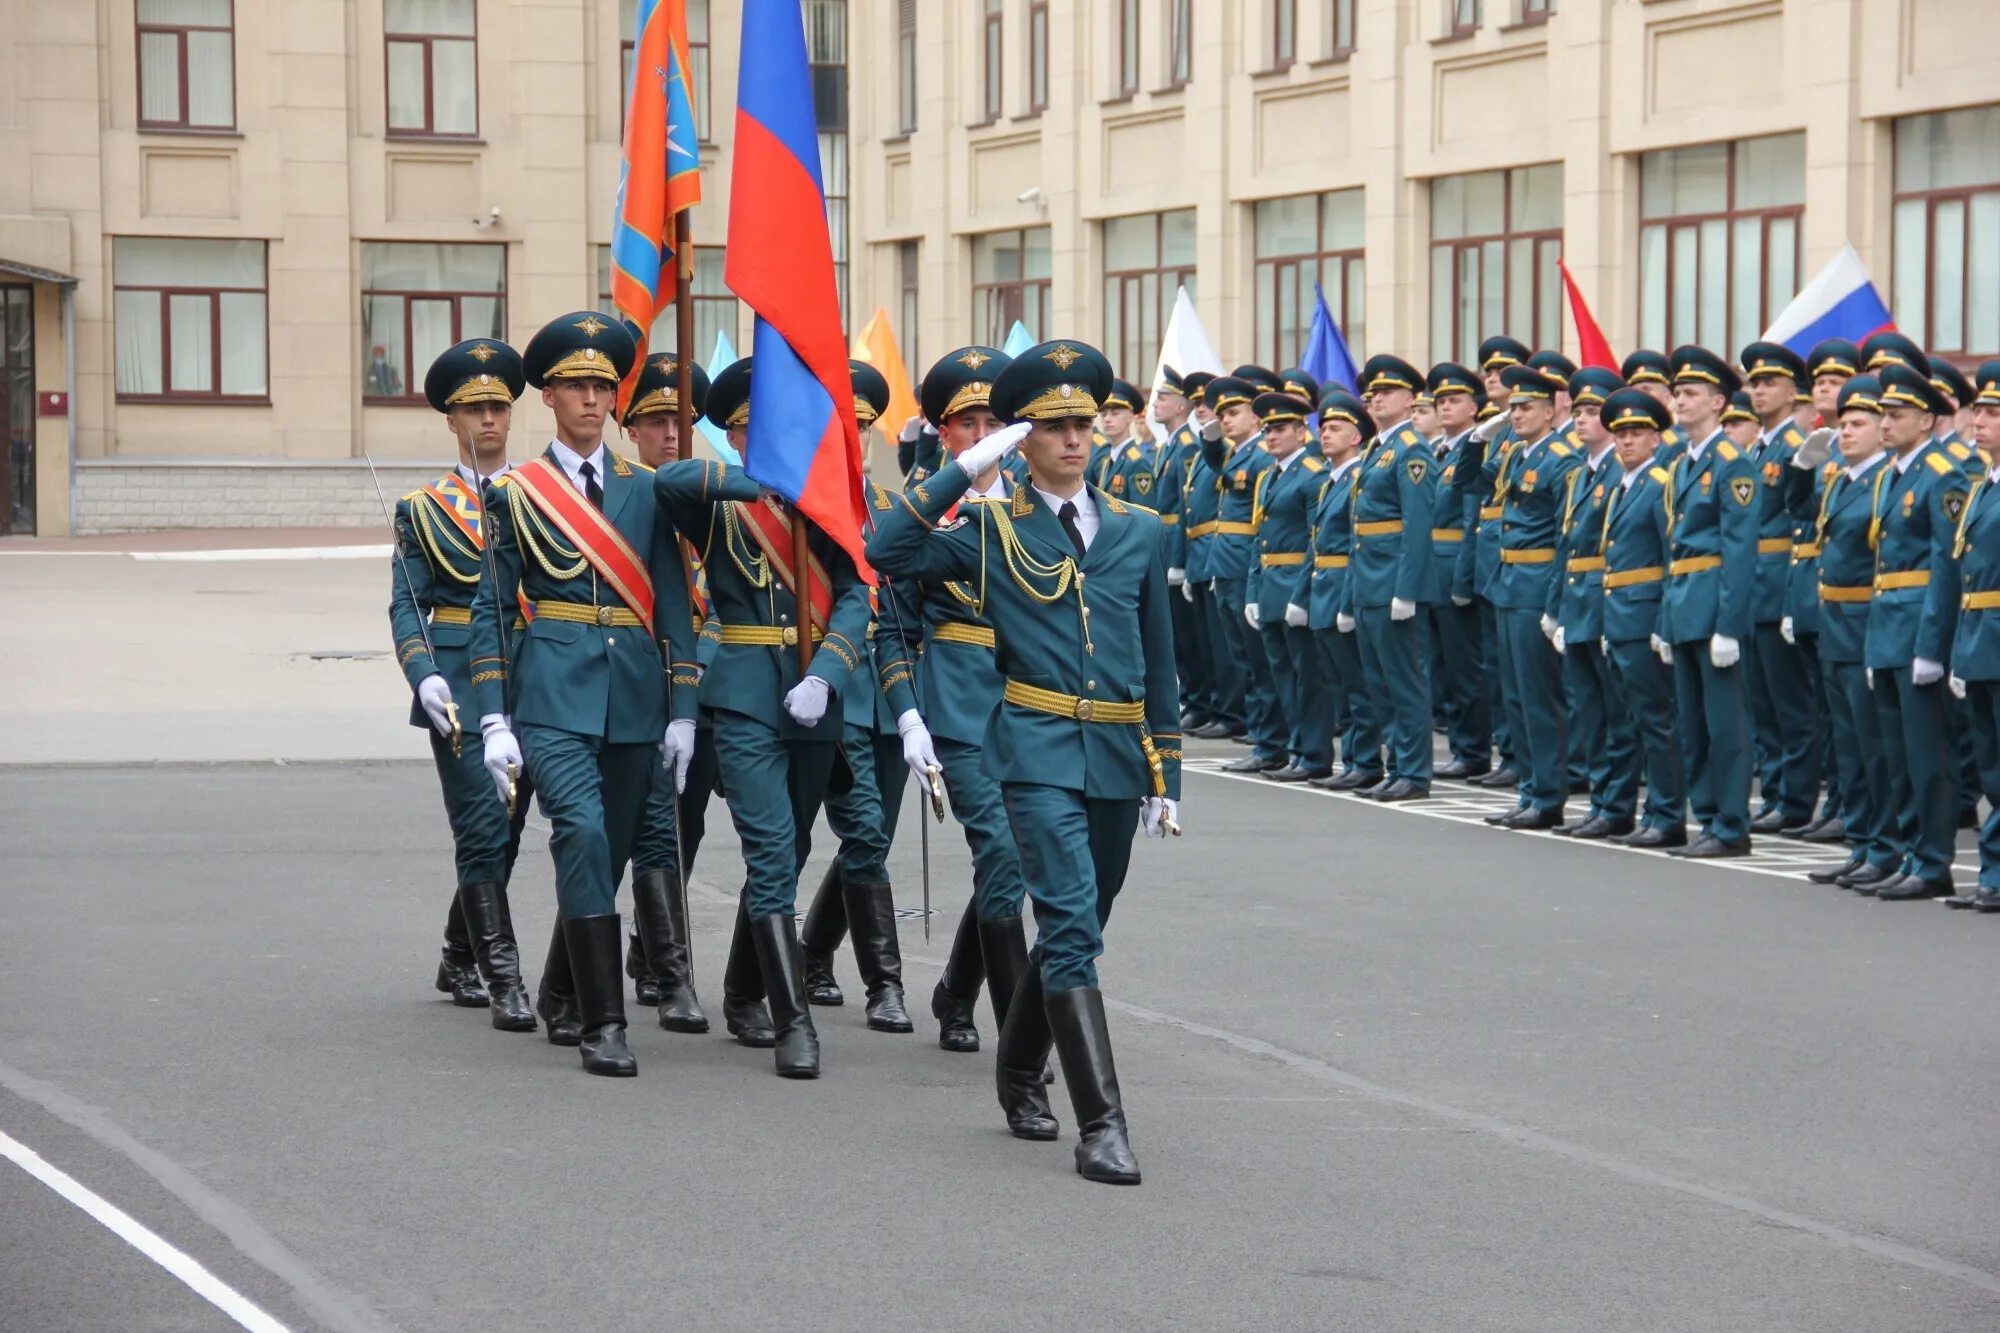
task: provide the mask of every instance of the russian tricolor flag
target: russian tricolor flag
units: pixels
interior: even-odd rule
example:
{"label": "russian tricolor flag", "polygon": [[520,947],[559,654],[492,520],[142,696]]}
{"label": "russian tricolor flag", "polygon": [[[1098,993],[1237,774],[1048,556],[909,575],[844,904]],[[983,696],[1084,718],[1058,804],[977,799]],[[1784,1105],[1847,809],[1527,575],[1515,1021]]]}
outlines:
{"label": "russian tricolor flag", "polygon": [[1830,338],[1845,338],[1858,346],[1875,333],[1895,328],[1891,313],[1854,248],[1847,244],[1777,317],[1763,336],[1765,341],[1780,342],[1804,358],[1817,343]]}
{"label": "russian tricolor flag", "polygon": [[825,205],[801,5],[795,0],[745,0],[725,281],[756,315],[752,348],[755,361],[743,467],[750,477],[781,495],[843,547],[870,582],[873,575],[864,557],[862,458]]}

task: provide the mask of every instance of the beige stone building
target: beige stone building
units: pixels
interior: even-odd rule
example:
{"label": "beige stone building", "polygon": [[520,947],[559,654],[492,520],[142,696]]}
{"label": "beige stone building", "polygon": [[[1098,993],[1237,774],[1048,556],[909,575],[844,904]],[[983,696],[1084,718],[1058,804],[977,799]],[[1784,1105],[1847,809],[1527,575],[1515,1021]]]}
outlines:
{"label": "beige stone building", "polygon": [[[885,307],[916,368],[963,341],[1003,339],[1010,323],[1099,340],[1129,376],[1147,373],[1176,284],[1187,283],[1223,356],[1280,365],[1299,356],[1318,283],[1356,351],[1462,357],[1488,331],[1571,344],[1555,262],[1565,260],[1617,348],[1698,340],[1734,350],[1844,243],[1855,244],[1907,331],[1967,363],[2000,354],[2000,50],[1992,40],[1993,0],[804,0],[822,129],[822,162],[851,328]],[[0,532],[380,521],[360,458],[365,447],[397,488],[450,452],[440,424],[414,395],[431,354],[456,337],[488,332],[522,342],[550,314],[603,302],[632,0],[0,0],[0,412],[9,440],[0,478]],[[707,195],[696,237],[719,240],[726,217],[740,0],[690,0]],[[701,355],[721,330],[747,350],[748,318],[722,286],[719,250],[697,263]],[[517,453],[546,438],[549,419],[531,393],[517,417]]]}

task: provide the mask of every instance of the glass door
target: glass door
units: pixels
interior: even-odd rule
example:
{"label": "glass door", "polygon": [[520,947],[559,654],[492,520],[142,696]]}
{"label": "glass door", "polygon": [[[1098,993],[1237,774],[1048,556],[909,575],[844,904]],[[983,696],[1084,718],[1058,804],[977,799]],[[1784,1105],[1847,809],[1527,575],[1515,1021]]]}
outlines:
{"label": "glass door", "polygon": [[0,431],[4,431],[5,449],[0,454],[0,535],[32,535],[35,531],[35,452],[36,404],[34,357],[34,288],[21,284],[0,284]]}

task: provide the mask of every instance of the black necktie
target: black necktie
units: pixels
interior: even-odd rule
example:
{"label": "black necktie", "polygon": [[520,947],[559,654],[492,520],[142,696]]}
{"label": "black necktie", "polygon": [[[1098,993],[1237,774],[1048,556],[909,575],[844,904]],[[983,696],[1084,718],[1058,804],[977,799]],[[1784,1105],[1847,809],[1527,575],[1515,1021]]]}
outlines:
{"label": "black necktie", "polygon": [[603,504],[603,489],[596,478],[594,466],[588,460],[580,465],[579,473],[584,483],[584,491],[591,504],[601,511]]}
{"label": "black necktie", "polygon": [[1086,546],[1078,524],[1078,511],[1074,502],[1065,501],[1058,512],[1058,517],[1074,548],[1077,560],[1081,562],[1086,552]]}

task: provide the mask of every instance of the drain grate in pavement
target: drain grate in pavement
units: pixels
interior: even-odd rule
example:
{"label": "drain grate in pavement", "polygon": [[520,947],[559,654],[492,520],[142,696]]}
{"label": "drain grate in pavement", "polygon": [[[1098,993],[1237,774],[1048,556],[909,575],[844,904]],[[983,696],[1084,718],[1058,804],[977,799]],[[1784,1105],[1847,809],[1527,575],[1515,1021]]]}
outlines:
{"label": "drain grate in pavement", "polygon": [[390,656],[388,650],[351,650],[335,649],[293,654],[293,658],[302,658],[313,661],[356,661],[386,658]]}

